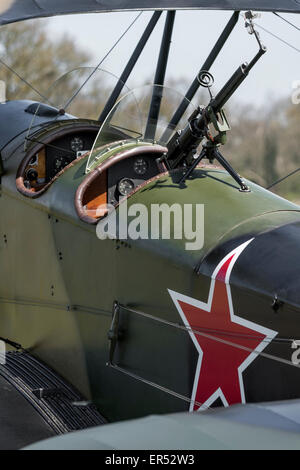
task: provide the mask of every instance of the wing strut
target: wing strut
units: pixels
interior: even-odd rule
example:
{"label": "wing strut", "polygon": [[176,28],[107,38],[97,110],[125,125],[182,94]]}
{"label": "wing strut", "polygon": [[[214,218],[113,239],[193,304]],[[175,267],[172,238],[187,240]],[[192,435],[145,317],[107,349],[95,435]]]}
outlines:
{"label": "wing strut", "polygon": [[102,124],[105,120],[109,114],[116,102],[133,69],[136,63],[145,47],[163,11],[156,11],[152,16],[140,40],[135,49],[124,70],[116,86],[112,92],[98,120]]}
{"label": "wing strut", "polygon": [[206,60],[202,66],[197,76],[192,83],[185,96],[178,108],[174,114],[170,122],[168,127],[164,133],[162,137],[162,141],[168,141],[173,129],[177,126],[185,112],[190,102],[200,87],[200,83],[198,78],[200,73],[203,71],[209,71],[217,58],[236,25],[238,21],[240,12],[239,11],[235,11],[226,26]]}
{"label": "wing strut", "polygon": [[145,135],[146,139],[154,139],[156,131],[157,120],[159,116],[162,97],[162,87],[164,83],[170,48],[174,24],[176,12],[175,10],[173,11],[168,11],[163,35],[161,45],[156,71],[154,83],[155,85],[152,97],[149,113],[147,125]]}

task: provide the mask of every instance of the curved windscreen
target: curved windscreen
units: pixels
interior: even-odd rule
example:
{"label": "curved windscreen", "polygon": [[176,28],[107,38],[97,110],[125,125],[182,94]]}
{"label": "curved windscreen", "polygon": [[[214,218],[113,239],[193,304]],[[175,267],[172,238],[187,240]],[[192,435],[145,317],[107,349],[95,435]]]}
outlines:
{"label": "curved windscreen", "polygon": [[97,69],[90,67],[80,67],[65,74],[55,81],[47,92],[47,103],[33,103],[27,112],[32,113],[32,119],[28,134],[29,135],[33,128],[44,122],[56,121],[74,118],[82,118],[98,120],[102,110],[106,102],[112,91],[117,84],[121,85],[124,93],[128,93],[129,89],[124,83],[120,83],[120,79],[112,73],[102,69]]}
{"label": "curved windscreen", "polygon": [[[113,132],[119,135],[119,139],[114,139],[125,141],[128,145],[142,142],[147,143],[158,143],[165,146],[175,131],[184,127],[187,123],[188,118],[193,112],[195,108],[186,98],[175,90],[170,88],[157,85],[147,85],[131,91],[121,98],[112,109],[101,127],[91,152],[87,165],[86,172],[93,170],[98,164],[102,162],[101,148],[108,143],[110,143],[109,137]],[[176,126],[171,122],[174,115],[180,105],[184,105],[186,109],[182,117]]]}

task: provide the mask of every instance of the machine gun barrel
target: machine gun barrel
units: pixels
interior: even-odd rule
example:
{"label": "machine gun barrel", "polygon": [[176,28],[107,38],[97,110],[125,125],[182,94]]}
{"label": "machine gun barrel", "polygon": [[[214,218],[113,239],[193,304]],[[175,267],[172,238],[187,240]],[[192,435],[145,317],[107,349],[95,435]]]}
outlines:
{"label": "machine gun barrel", "polygon": [[211,102],[209,106],[217,113],[220,111],[243,82],[246,78],[251,70],[258,61],[262,55],[266,52],[266,47],[262,46],[259,51],[249,65],[246,61],[240,66],[218,94]]}
{"label": "machine gun barrel", "polygon": [[248,64],[244,63],[239,67],[229,80],[220,91],[215,98],[212,99],[209,105],[209,107],[213,109],[215,113],[218,113],[225,105],[229,100],[236,90],[241,84],[244,80],[248,74]]}
{"label": "machine gun barrel", "polygon": [[168,144],[168,150],[167,161],[170,169],[177,167],[186,159],[190,152],[198,146],[206,135],[207,126],[211,123],[211,112],[213,111],[214,115],[217,116],[225,105],[247,77],[250,71],[254,66],[262,55],[266,52],[266,48],[262,45],[259,51],[254,58],[249,64],[245,62],[239,67],[228,81],[216,96],[217,97],[212,98],[208,106],[197,113],[195,113],[190,117],[188,125],[180,132],[175,134]]}

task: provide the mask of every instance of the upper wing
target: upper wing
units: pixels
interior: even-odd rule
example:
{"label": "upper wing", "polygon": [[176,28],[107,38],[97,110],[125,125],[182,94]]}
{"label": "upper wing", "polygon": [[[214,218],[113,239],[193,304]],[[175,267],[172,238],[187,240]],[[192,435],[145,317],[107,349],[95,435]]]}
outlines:
{"label": "upper wing", "polygon": [[[13,5],[5,12],[0,15],[0,25],[21,21],[27,19],[59,15],[81,13],[111,12],[112,11],[170,9],[168,10],[183,9],[231,10],[282,11],[280,12],[300,13],[300,0],[267,0],[150,0],[49,0],[14,0]],[[5,5],[8,0],[3,0]]]}

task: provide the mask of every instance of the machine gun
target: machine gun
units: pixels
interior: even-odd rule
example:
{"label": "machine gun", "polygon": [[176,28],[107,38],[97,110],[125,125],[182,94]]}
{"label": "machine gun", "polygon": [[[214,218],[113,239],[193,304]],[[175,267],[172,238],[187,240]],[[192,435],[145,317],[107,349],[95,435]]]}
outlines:
{"label": "machine gun", "polygon": [[[259,45],[259,50],[253,59],[249,64],[245,62],[238,68],[221,90],[216,97],[212,96],[210,89],[214,81],[213,77],[208,71],[201,71],[198,76],[199,81],[201,86],[209,89],[210,95],[210,102],[207,107],[202,108],[198,107],[189,119],[187,126],[182,130],[176,132],[167,145],[168,151],[164,159],[165,164],[169,170],[181,167],[185,167],[186,171],[180,182],[181,185],[191,174],[198,165],[202,159],[207,158],[211,163],[216,159],[229,173],[239,185],[242,191],[250,191],[245,183],[232,167],[219,150],[219,146],[226,144],[226,134],[230,127],[223,108],[248,75],[251,70],[267,50],[261,41],[259,35],[254,26],[253,19],[256,16],[250,11],[245,14],[246,26],[250,34],[254,34]],[[212,123],[217,134],[214,138],[208,128]],[[199,155],[196,151],[205,138],[205,142],[203,145],[202,150]]]}

